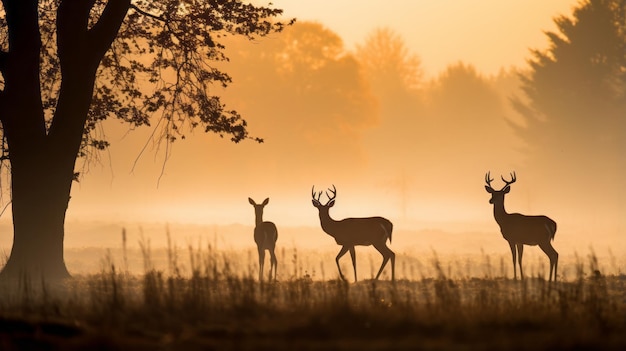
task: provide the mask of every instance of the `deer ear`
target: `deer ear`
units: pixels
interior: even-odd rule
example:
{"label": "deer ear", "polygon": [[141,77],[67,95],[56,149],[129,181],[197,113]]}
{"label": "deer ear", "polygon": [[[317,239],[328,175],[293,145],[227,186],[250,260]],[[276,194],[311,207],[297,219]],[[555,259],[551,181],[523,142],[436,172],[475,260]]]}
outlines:
{"label": "deer ear", "polygon": [[494,191],[491,187],[487,186],[485,186],[486,191],[489,193],[493,193]]}
{"label": "deer ear", "polygon": [[312,202],[313,206],[318,208],[321,204],[317,200],[313,199]]}
{"label": "deer ear", "polygon": [[249,198],[248,199],[250,204],[252,205],[256,205],[256,204],[253,199]]}
{"label": "deer ear", "polygon": [[325,206],[329,207],[329,208],[334,206],[335,202],[334,198],[333,200],[329,201],[329,203]]}
{"label": "deer ear", "polygon": [[269,203],[269,198],[266,198],[263,202],[262,204],[265,206],[266,205]]}
{"label": "deer ear", "polygon": [[506,186],[502,191],[506,194],[507,193],[510,191],[510,186]]}

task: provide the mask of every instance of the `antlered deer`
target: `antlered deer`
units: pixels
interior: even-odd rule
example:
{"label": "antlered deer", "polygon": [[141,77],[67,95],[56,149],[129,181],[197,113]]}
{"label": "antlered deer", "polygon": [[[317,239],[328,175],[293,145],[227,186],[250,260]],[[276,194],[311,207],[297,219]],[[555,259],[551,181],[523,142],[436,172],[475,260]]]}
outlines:
{"label": "antlered deer", "polygon": [[253,199],[249,198],[249,203],[254,206],[255,214],[255,220],[254,239],[257,245],[259,260],[259,281],[261,281],[264,267],[265,250],[269,250],[270,254],[270,267],[269,276],[272,280],[272,270],[274,280],[276,279],[277,261],[275,253],[275,247],[278,235],[276,225],[272,222],[262,220],[264,206],[265,207],[268,203],[270,198],[266,198],[261,204],[256,204]]}
{"label": "antlered deer", "polygon": [[313,186],[312,191],[312,203],[319,211],[319,215],[321,226],[324,231],[335,239],[336,243],[342,246],[341,250],[336,257],[336,262],[341,279],[346,280],[339,265],[339,259],[349,251],[352,261],[354,272],[354,278],[357,282],[357,277],[355,247],[357,245],[367,246],[372,245],[380,252],[383,257],[383,261],[376,277],[377,280],[382,272],[388,260],[391,260],[391,266],[392,272],[391,279],[395,280],[395,253],[390,250],[386,244],[387,240],[391,241],[393,225],[389,220],[381,217],[355,218],[348,218],[338,221],[333,220],[329,214],[329,209],[334,205],[336,196],[336,189],[333,184],[333,189],[327,189],[332,193],[332,197],[326,192],[329,201],[324,205],[320,203],[321,191],[318,194],[317,199]]}
{"label": "antlered deer", "polygon": [[488,172],[485,177],[486,184],[485,188],[492,196],[489,202],[494,205],[494,216],[496,221],[500,227],[502,235],[509,243],[512,255],[514,270],[514,278],[517,279],[516,268],[516,248],[517,252],[521,278],[524,278],[522,266],[523,245],[538,245],[546,254],[550,261],[550,272],[549,281],[551,281],[554,271],[554,281],[556,281],[558,260],[558,253],[552,246],[551,242],[554,238],[557,227],[556,222],[546,216],[529,216],[517,213],[507,213],[504,207],[504,197],[510,190],[510,185],[516,181],[515,171],[511,175],[511,181],[508,181],[501,177],[506,185],[500,190],[494,190],[491,186],[490,172]]}

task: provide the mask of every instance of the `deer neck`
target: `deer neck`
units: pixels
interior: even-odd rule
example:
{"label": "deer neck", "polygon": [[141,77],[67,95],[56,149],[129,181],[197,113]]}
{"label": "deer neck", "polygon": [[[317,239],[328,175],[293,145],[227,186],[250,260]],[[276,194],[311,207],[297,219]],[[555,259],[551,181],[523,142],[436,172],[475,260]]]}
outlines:
{"label": "deer neck", "polygon": [[498,202],[494,202],[494,217],[497,223],[501,225],[505,221],[508,214],[505,209],[504,205],[504,201],[500,201]]}
{"label": "deer neck", "polygon": [[262,214],[263,216],[262,212],[260,213],[255,213],[255,222],[256,226],[259,226],[263,223]]}
{"label": "deer neck", "polygon": [[320,209],[319,212],[320,223],[323,230],[323,231],[332,236],[334,225],[337,222],[331,218],[329,214],[329,210],[327,208],[325,209]]}

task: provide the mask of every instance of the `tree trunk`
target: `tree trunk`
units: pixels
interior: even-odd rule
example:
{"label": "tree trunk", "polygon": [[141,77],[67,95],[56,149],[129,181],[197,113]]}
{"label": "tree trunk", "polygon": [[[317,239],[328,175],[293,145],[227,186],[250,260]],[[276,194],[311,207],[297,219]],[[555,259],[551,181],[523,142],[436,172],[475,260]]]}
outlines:
{"label": "tree trunk", "polygon": [[33,0],[2,0],[7,20],[9,43],[9,51],[0,54],[0,72],[4,77],[5,88],[0,93],[0,119],[8,147],[11,166],[11,188],[14,229],[14,240],[10,258],[0,274],[0,278],[19,279],[25,278],[34,282],[43,280],[50,281],[70,276],[63,259],[64,223],[74,171],[75,162],[80,148],[93,91],[96,71],[104,54],[110,47],[130,6],[130,0],[109,0],[97,22],[89,29],[89,17],[94,1],[61,1],[57,11],[57,48],[61,72],[61,84],[56,109],[48,127],[44,117],[39,80],[41,42],[38,24],[38,2]]}
{"label": "tree trunk", "polygon": [[24,170],[13,168],[12,173],[12,183],[14,239],[10,257],[6,265],[0,274],[0,278],[21,279],[37,283],[43,281],[53,281],[69,277],[63,255],[64,227],[65,215],[69,198],[69,186],[63,184],[71,184],[71,172],[69,180],[63,181],[61,172],[45,163],[43,165],[33,160],[32,167],[28,167]]}

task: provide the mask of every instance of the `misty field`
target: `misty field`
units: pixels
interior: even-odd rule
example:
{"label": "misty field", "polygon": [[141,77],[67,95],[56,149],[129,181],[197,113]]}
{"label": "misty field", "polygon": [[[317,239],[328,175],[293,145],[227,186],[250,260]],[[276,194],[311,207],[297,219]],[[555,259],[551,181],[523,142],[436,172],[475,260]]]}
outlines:
{"label": "misty field", "polygon": [[[626,347],[626,276],[618,272],[606,273],[594,253],[576,258],[567,269],[573,273],[554,285],[544,281],[545,272],[529,259],[526,280],[511,280],[509,262],[483,254],[481,262],[445,260],[434,253],[420,261],[403,254],[397,255],[399,279],[391,283],[388,272],[378,281],[368,279],[373,273],[361,267],[379,264],[379,255],[362,255],[358,283],[338,281],[333,254],[284,248],[279,255],[279,281],[259,283],[257,279],[256,253],[249,250],[227,251],[213,249],[211,245],[200,248],[191,245],[181,248],[171,244],[166,249],[151,249],[149,242],[141,242],[138,249],[107,250],[101,256],[99,273],[79,274],[62,284],[49,285],[25,281],[15,286],[0,286],[0,350],[88,350],[211,350],[245,349],[302,350],[310,349],[391,350],[416,349],[439,350],[522,350],[589,349],[622,350]],[[143,273],[130,273],[129,266],[141,263]],[[342,266],[347,277],[352,277],[351,266]],[[471,275],[467,265],[482,267]],[[95,251],[86,251],[85,255],[94,256]]]}

